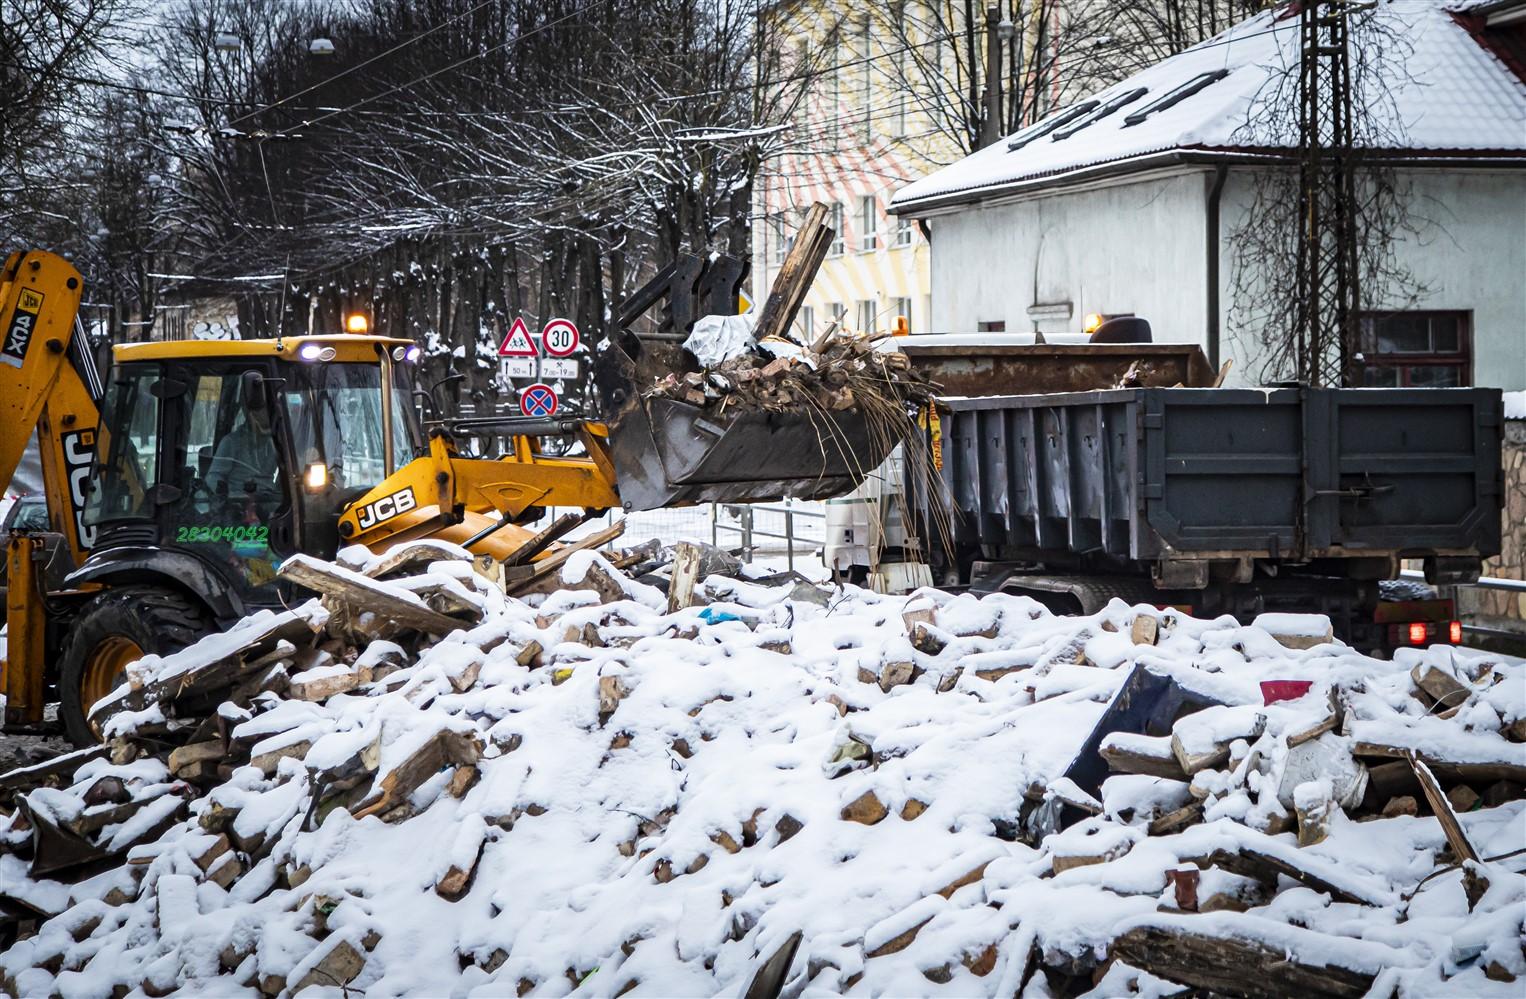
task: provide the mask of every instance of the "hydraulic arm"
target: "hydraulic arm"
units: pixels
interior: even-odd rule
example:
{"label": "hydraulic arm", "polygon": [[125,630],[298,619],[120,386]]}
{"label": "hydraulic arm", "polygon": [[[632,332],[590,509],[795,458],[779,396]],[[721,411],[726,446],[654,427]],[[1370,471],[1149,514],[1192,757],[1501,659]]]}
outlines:
{"label": "hydraulic arm", "polygon": [[11,253],[0,275],[0,396],[0,483],[9,482],[35,430],[38,438],[49,514],[53,529],[64,536],[77,565],[91,548],[92,532],[83,522],[83,512],[97,430],[100,381],[92,354],[76,319],[82,292],[82,278],[71,264],[50,252]]}

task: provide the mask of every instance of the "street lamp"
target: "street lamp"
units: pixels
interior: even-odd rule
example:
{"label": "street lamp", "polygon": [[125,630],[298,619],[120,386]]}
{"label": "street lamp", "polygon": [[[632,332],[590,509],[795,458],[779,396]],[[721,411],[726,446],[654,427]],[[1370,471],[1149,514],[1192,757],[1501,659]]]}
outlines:
{"label": "street lamp", "polygon": [[986,9],[987,58],[986,63],[985,115],[981,131],[980,148],[993,144],[1000,138],[1002,129],[1003,89],[1003,78],[1001,54],[1002,46],[1010,43],[1017,33],[1016,27],[1011,19],[1003,16],[999,5],[992,3]]}

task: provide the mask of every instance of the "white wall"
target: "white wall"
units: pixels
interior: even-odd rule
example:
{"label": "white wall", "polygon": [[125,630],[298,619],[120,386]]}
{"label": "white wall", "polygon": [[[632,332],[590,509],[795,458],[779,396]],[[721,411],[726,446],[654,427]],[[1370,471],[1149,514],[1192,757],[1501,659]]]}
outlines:
{"label": "white wall", "polygon": [[[932,218],[932,332],[973,332],[982,321],[1005,320],[1009,332],[1029,332],[1036,327],[1026,310],[1036,302],[1072,301],[1070,318],[1036,324],[1045,332],[1079,332],[1086,313],[1132,312],[1151,321],[1156,341],[1206,344],[1206,200],[1212,172],[1199,169],[1031,197],[1003,204],[968,207]],[[1424,221],[1420,233],[1397,248],[1398,259],[1428,286],[1428,294],[1411,308],[1472,312],[1474,385],[1526,390],[1526,171],[1431,170],[1412,172],[1412,217]],[[1251,198],[1251,177],[1233,170],[1223,192],[1221,216],[1220,295],[1221,358],[1235,360],[1230,384],[1252,381],[1258,366],[1247,337],[1237,337],[1229,324],[1233,231]],[[1398,308],[1402,302],[1364,303],[1364,308]]]}
{"label": "white wall", "polygon": [[932,332],[973,332],[982,321],[1005,321],[1007,332],[1032,332],[1037,324],[1027,315],[1030,304],[1069,301],[1074,305],[1069,319],[1037,323],[1042,332],[1080,332],[1086,313],[1133,313],[1150,320],[1157,341],[1203,343],[1206,310],[1205,202],[1208,173],[1196,170],[1084,190],[1077,190],[993,206],[976,206],[932,218]]}

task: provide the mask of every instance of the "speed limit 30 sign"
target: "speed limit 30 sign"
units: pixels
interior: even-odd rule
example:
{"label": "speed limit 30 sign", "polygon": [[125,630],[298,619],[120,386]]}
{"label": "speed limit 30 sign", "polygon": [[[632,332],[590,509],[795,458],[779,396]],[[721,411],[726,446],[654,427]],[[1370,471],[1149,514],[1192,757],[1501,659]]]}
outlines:
{"label": "speed limit 30 sign", "polygon": [[542,330],[541,339],[545,354],[554,357],[567,357],[576,351],[580,342],[579,330],[571,321],[564,319],[552,319]]}

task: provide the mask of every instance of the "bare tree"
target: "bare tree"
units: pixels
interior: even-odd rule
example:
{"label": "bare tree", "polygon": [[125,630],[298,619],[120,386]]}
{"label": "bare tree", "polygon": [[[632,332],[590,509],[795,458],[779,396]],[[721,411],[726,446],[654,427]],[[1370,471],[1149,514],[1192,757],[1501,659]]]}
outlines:
{"label": "bare tree", "polygon": [[[1012,31],[1002,40],[1001,135],[1010,134],[1077,98],[1093,92],[1209,38],[1263,6],[1258,0],[999,0],[999,19],[1011,23]],[[978,150],[984,121],[987,66],[986,7],[984,0],[904,0],[885,21],[890,43],[902,55],[889,63],[895,85],[909,94],[938,131],[966,153]]]}
{"label": "bare tree", "polygon": [[[1284,29],[1291,43],[1277,46],[1267,81],[1251,101],[1245,121],[1235,134],[1234,145],[1266,151],[1259,166],[1249,171],[1252,191],[1245,211],[1227,232],[1231,248],[1229,332],[1257,358],[1262,382],[1301,380],[1315,385],[1351,382],[1364,347],[1362,328],[1356,324],[1329,342],[1300,336],[1306,306],[1299,277],[1299,249],[1303,234],[1297,149],[1299,138],[1299,53],[1296,24]],[[1349,35],[1358,286],[1363,310],[1408,309],[1430,292],[1426,282],[1402,261],[1397,250],[1405,241],[1426,239],[1437,223],[1423,216],[1412,183],[1397,169],[1409,142],[1395,92],[1414,83],[1404,68],[1412,49],[1399,19],[1372,9],[1350,11]]]}
{"label": "bare tree", "polygon": [[126,0],[5,0],[0,6],[0,162],[5,181],[0,181],[0,241],[8,249],[36,245],[38,235],[50,233],[69,218],[69,201],[81,196],[82,183],[78,175],[81,113],[93,65],[115,34],[119,19],[130,9]]}

